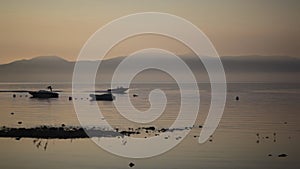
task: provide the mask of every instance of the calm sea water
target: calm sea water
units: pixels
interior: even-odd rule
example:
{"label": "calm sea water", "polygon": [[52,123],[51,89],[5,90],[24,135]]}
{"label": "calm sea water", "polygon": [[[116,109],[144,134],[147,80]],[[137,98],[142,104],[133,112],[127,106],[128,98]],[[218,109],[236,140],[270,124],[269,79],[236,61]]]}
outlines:
{"label": "calm sea water", "polygon": [[[300,135],[300,126],[299,122],[300,116],[300,84],[240,83],[228,84],[227,100],[224,114],[218,127],[211,140],[199,145],[197,137],[202,130],[197,126],[203,125],[210,105],[210,84],[198,84],[201,101],[199,114],[194,127],[189,134],[181,143],[171,150],[159,156],[143,159],[137,159],[123,158],[104,151],[89,139],[61,140],[54,139],[50,140],[40,140],[42,145],[48,144],[46,151],[41,147],[37,148],[35,139],[26,139],[16,140],[12,138],[0,138],[0,168],[111,168],[128,168],[130,162],[136,163],[134,168],[226,168],[230,169],[237,168],[300,168],[300,151],[299,147]],[[13,98],[13,93],[0,93],[0,126],[15,127],[33,127],[43,125],[60,126],[64,124],[68,126],[78,126],[79,124],[72,102],[67,99],[71,94],[71,84],[62,84],[51,84],[57,90],[62,90],[58,99],[49,99],[45,100],[31,99],[27,93],[15,93],[17,97]],[[176,84],[131,84],[128,94],[116,96],[120,101],[130,95],[132,104],[139,110],[144,111],[151,107],[147,97],[151,90],[159,88],[165,92],[168,99],[166,108],[162,115],[155,122],[146,125],[154,125],[159,128],[170,126],[178,114],[180,102],[180,93]],[[91,105],[98,104],[107,121],[114,127],[123,128],[143,126],[139,124],[128,121],[117,112],[112,102],[92,102],[88,97],[88,91],[86,97],[76,98],[75,102],[86,102]],[[0,84],[0,90],[36,90],[44,88],[49,84],[28,84]],[[95,86],[98,90],[110,88],[107,83]],[[279,154],[287,154],[287,157],[278,157]],[[132,97],[132,94],[138,94],[138,97]],[[235,100],[235,96],[239,96],[240,100]],[[22,120],[22,124],[17,123]]]}

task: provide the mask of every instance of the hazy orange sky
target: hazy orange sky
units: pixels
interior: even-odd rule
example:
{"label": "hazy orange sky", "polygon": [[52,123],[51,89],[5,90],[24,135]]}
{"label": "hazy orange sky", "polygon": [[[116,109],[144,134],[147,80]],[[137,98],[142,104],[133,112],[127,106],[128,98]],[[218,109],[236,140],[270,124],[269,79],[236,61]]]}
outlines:
{"label": "hazy orange sky", "polygon": [[[36,56],[51,55],[57,55],[69,60],[75,60],[81,48],[85,42],[97,29],[111,21],[125,15],[140,12],[165,12],[180,16],[190,21],[197,26],[208,36],[215,46],[220,55],[249,55],[253,54],[262,55],[286,55],[300,57],[300,1],[296,0],[211,0],[204,1],[194,0],[124,0],[117,1],[107,0],[52,0],[47,1],[29,0],[25,1],[11,0],[1,0],[0,3],[0,63],[7,63],[14,60],[31,58]],[[127,44],[120,45],[119,49],[112,52],[112,56],[126,55],[130,51],[135,50],[139,44],[141,48],[156,45],[168,48],[179,49],[177,43],[170,41],[167,46],[164,40],[157,38],[149,37],[146,44],[140,43],[138,38]]]}

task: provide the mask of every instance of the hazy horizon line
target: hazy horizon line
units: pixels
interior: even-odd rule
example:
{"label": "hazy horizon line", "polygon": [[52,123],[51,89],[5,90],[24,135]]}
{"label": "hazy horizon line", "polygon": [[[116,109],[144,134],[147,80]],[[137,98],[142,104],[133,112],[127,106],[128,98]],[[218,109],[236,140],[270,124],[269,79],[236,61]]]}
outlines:
{"label": "hazy horizon line", "polygon": [[[20,61],[28,61],[36,59],[46,59],[47,57],[50,58],[57,58],[66,61],[71,62],[75,62],[79,60],[74,60],[66,59],[65,57],[57,55],[38,55],[40,56],[36,56],[29,58],[18,59],[7,62],[1,63],[0,61],[0,65],[4,65],[9,64]],[[243,57],[261,57],[266,58],[266,57],[270,58],[274,57],[272,58],[278,57],[282,58],[286,57],[286,58],[300,59],[300,57],[299,56],[281,55],[270,55],[252,54],[247,54],[243,55],[224,55],[220,56],[220,58],[229,57],[235,58],[234,57],[240,58]],[[107,60],[126,57],[128,56],[119,55],[121,56],[117,56],[101,59],[103,60]],[[190,57],[194,55],[182,54],[184,55],[179,55],[177,56],[184,57]],[[94,60],[80,60],[83,61],[96,61]],[[100,58],[99,60],[101,60]]]}

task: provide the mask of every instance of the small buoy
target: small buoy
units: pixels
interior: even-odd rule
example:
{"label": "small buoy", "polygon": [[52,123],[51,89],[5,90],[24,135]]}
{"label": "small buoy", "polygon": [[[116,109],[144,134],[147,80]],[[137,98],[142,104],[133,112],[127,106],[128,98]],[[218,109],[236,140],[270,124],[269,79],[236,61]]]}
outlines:
{"label": "small buoy", "polygon": [[72,97],[69,97],[69,101],[73,100],[72,99]]}
{"label": "small buoy", "polygon": [[16,96],[16,94],[13,94],[13,98],[17,97]]}
{"label": "small buoy", "polygon": [[235,100],[236,98],[237,102],[239,100],[239,96],[236,96]]}
{"label": "small buoy", "polygon": [[136,165],[134,163],[130,162],[129,165],[129,167],[134,167]]}

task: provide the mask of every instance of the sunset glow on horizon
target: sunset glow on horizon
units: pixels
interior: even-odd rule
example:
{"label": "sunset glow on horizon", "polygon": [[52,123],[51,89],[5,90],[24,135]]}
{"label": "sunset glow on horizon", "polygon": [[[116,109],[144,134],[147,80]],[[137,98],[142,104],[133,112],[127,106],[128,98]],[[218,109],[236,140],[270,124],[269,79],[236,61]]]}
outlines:
{"label": "sunset glow on horizon", "polygon": [[[71,1],[67,0],[63,1],[36,1],[32,0],[25,3],[16,0],[10,1],[0,1],[0,20],[1,24],[0,31],[0,42],[1,46],[0,59],[0,64],[7,63],[15,60],[32,58],[37,56],[56,55],[68,60],[76,60],[79,52],[86,41],[93,33],[106,24],[120,17],[139,12],[147,12],[152,11],[170,13],[186,19],[190,21],[205,33],[210,39],[221,56],[236,55],[276,55],[300,57],[300,51],[298,47],[300,42],[299,19],[300,12],[299,11],[300,2],[293,0],[283,1],[275,0],[259,1],[261,0],[247,1],[238,1],[234,0],[226,1],[181,1],[177,0],[173,1],[107,1]],[[121,45],[119,49],[111,53],[111,57],[120,56],[124,56],[136,49],[155,45],[169,49],[173,49],[175,53],[182,54],[186,53],[177,42],[155,37],[147,37],[147,43],[140,43],[142,39],[137,38],[132,40],[127,44]]]}

